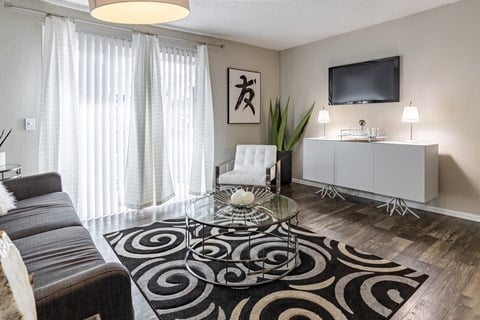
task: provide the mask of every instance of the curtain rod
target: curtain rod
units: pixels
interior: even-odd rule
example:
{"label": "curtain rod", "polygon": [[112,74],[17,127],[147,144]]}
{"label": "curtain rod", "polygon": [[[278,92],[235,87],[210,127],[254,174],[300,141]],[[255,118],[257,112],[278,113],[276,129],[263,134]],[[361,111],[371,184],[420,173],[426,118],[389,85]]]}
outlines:
{"label": "curtain rod", "polygon": [[85,23],[93,25],[115,29],[134,33],[137,32],[159,37],[162,38],[173,40],[188,42],[200,44],[217,47],[224,49],[225,45],[221,44],[217,44],[199,41],[185,39],[167,36],[145,32],[131,28],[128,28],[110,25],[81,19],[64,16],[60,16],[56,14],[45,11],[16,5],[12,3],[8,2],[4,2],[4,8],[11,8],[19,10],[38,13],[45,14],[49,16],[56,16],[73,20],[77,22]]}

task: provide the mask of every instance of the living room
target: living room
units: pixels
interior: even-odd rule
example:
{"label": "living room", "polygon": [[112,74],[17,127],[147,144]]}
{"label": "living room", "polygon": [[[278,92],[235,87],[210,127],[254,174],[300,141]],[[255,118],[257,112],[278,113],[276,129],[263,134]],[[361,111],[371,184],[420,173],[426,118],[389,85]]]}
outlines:
{"label": "living room", "polygon": [[[480,179],[478,167],[480,129],[477,123],[480,40],[477,35],[480,4],[477,0],[373,1],[278,1],[156,0],[163,5],[173,2],[179,16],[159,21],[156,14],[135,14],[137,7],[128,7],[126,17],[140,20],[119,21],[122,11],[106,18],[101,11],[115,0],[9,0],[0,7],[1,71],[0,172],[6,191],[0,192],[1,279],[5,279],[0,306],[0,319],[384,319],[480,319]],[[364,98],[338,97],[347,88],[355,93],[369,88],[365,76],[351,88],[342,81],[342,75],[383,69],[382,84],[392,82],[386,97]],[[13,201],[6,192],[13,193],[16,208],[3,204]],[[25,271],[23,275],[8,273],[16,269]]]}

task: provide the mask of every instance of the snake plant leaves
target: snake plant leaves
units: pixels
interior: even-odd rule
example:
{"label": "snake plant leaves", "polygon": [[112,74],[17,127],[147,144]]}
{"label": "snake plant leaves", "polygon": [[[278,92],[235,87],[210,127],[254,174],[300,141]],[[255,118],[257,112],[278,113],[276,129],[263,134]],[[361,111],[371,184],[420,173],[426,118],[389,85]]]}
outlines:
{"label": "snake plant leaves", "polygon": [[287,133],[288,115],[290,98],[289,97],[282,113],[282,109],[280,99],[276,98],[274,107],[272,103],[270,99],[270,111],[269,111],[271,123],[272,136],[273,144],[277,146],[277,151],[288,151],[292,150],[295,145],[300,139],[304,132],[314,108],[315,102],[303,117],[300,122],[295,129],[291,137],[287,139]]}
{"label": "snake plant leaves", "polygon": [[296,143],[299,141],[303,134],[313,111],[315,104],[315,102],[314,102],[295,129],[287,144],[285,148],[286,151],[292,150]]}
{"label": "snake plant leaves", "polygon": [[[2,130],[1,134],[0,135],[0,147],[2,147],[5,142],[11,133],[12,133],[13,129],[12,127],[7,133],[5,137],[4,138],[5,130]],[[3,141],[2,139],[3,137]]]}
{"label": "snake plant leaves", "polygon": [[[288,115],[289,105],[290,98],[288,98],[285,108],[283,112],[283,117],[281,117],[280,125],[278,129],[277,149],[281,151],[284,147],[286,142],[286,131],[288,119]],[[280,101],[278,109],[281,110],[280,105]]]}

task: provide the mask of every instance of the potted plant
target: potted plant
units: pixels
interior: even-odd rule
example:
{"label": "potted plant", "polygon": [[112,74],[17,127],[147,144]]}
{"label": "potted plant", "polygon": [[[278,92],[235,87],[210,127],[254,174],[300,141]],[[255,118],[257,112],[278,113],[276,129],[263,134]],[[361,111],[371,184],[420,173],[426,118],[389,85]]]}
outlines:
{"label": "potted plant", "polygon": [[[2,130],[1,134],[0,135],[0,150],[3,145],[13,130],[14,129],[10,129],[5,135],[5,130]],[[0,152],[0,166],[4,166],[6,161],[5,154],[5,152]]]}
{"label": "potted plant", "polygon": [[277,159],[281,161],[281,184],[290,184],[292,179],[292,150],[302,136],[304,132],[314,108],[315,102],[311,106],[296,127],[291,135],[288,134],[287,129],[289,105],[290,98],[289,97],[284,109],[282,110],[280,98],[277,98],[274,105],[272,104],[272,100],[270,100],[270,111],[269,111],[273,144],[277,146]]}

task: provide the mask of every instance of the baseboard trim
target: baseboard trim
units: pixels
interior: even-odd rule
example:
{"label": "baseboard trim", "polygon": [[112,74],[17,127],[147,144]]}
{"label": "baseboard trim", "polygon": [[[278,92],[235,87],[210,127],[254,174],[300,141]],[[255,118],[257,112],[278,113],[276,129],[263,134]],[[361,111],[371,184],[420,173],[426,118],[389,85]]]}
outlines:
{"label": "baseboard trim", "polygon": [[[475,214],[466,212],[459,211],[443,208],[437,207],[415,202],[407,201],[408,205],[412,208],[418,209],[431,212],[467,220],[476,222],[480,222],[480,215]],[[350,195],[370,199],[376,201],[385,202],[391,199],[390,197],[374,194],[367,192],[359,191],[345,188],[337,187],[340,192]],[[322,188],[323,184],[303,179],[293,178],[292,181],[299,184],[316,187]]]}

